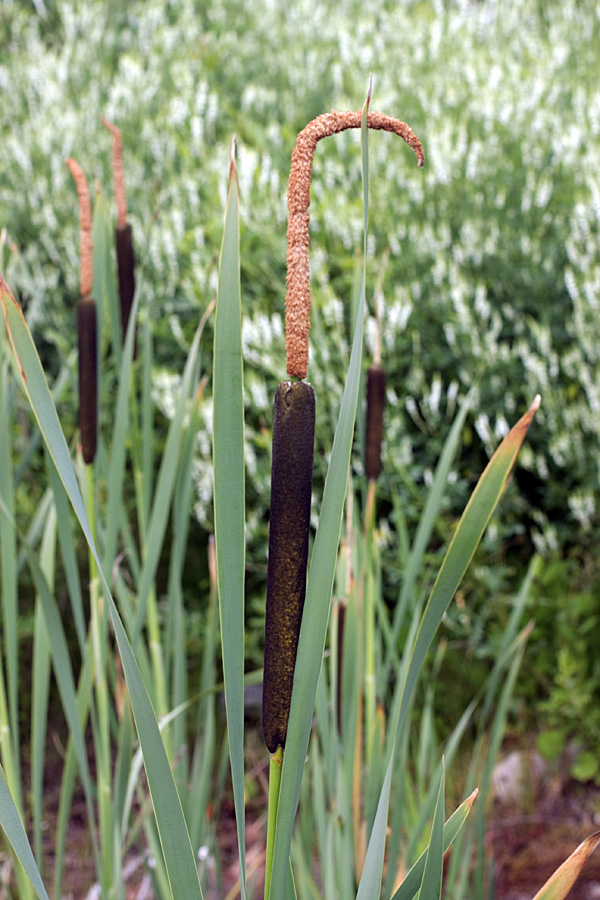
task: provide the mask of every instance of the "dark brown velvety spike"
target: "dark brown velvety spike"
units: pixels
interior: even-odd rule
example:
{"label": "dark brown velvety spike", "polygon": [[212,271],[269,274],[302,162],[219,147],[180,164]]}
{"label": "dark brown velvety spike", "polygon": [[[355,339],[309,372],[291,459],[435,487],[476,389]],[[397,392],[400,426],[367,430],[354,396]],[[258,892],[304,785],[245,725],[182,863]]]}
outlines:
{"label": "dark brown velvety spike", "polygon": [[78,300],[77,311],[77,319],[79,362],[79,418],[83,459],[86,464],[92,463],[96,453],[97,435],[97,327],[96,305],[92,297],[88,295]]}
{"label": "dark brown velvety spike", "polygon": [[306,588],[315,425],[315,394],[308,383],[283,381],[277,389],[274,405],[271,497],[269,537],[263,690],[263,733],[266,745],[272,754],[285,745],[292,690],[295,661]]}
{"label": "dark brown velvety spike", "polygon": [[117,226],[115,234],[116,242],[117,262],[123,341],[125,341],[135,290],[135,259],[132,238],[131,226],[127,224],[123,226]]}
{"label": "dark brown velvety spike", "polygon": [[365,445],[365,469],[368,479],[377,479],[381,472],[381,448],[383,437],[383,422],[385,399],[386,376],[384,370],[377,366],[371,366],[368,371],[367,380],[366,432]]}

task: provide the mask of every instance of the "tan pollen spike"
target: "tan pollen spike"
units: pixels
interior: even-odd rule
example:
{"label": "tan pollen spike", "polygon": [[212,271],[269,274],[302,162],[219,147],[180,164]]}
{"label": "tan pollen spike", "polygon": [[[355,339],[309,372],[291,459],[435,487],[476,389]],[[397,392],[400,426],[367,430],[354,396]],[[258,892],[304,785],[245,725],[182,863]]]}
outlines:
{"label": "tan pollen spike", "polygon": [[[317,143],[323,138],[351,128],[361,128],[362,111],[334,112],[320,115],[308,124],[299,134],[292,155],[292,161],[288,188],[287,273],[286,328],[287,371],[290,376],[302,379],[306,378],[308,363],[308,342],[310,313],[309,250],[309,218],[310,190],[313,157]],[[368,112],[367,125],[372,129],[393,132],[402,138],[415,152],[419,167],[424,165],[424,155],[421,142],[406,123],[379,112]]]}
{"label": "tan pollen spike", "polygon": [[80,281],[80,292],[82,298],[91,294],[93,282],[93,254],[91,202],[88,188],[84,173],[78,163],[73,158],[67,158],[66,163],[74,179],[77,191],[80,211],[80,262],[81,266]]}
{"label": "tan pollen spike", "polygon": [[122,228],[126,226],[127,222],[127,206],[125,188],[123,160],[123,148],[122,137],[120,129],[102,116],[101,122],[111,133],[113,137],[113,170],[115,193],[115,198],[117,209],[117,227]]}

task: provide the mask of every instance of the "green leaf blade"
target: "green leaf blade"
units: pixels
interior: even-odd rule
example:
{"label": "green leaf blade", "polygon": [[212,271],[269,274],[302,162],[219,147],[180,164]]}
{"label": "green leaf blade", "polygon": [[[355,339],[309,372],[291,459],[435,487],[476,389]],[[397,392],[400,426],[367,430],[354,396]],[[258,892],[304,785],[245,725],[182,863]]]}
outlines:
{"label": "green leaf blade", "polygon": [[245,532],[244,418],[239,229],[239,197],[232,142],[230,178],[219,272],[219,281],[215,319],[213,397],[214,524],[227,721],[238,840],[242,897],[245,897],[245,835],[243,746],[244,738],[244,612]]}

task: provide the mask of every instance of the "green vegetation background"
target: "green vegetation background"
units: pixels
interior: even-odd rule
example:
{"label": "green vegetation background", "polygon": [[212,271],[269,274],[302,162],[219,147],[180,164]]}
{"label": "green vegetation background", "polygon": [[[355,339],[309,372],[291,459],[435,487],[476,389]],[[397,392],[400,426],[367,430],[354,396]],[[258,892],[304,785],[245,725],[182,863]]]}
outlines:
{"label": "green vegetation background", "polygon": [[[390,255],[384,275],[383,360],[389,384],[384,475],[379,510],[393,597],[397,591],[400,530],[390,498],[397,491],[408,528],[414,527],[460,396],[476,383],[480,398],[465,429],[438,535],[441,547],[489,454],[538,391],[543,401],[511,486],[445,628],[463,668],[466,647],[474,681],[508,613],[508,603],[534,547],[544,555],[521,698],[547,699],[541,724],[598,729],[599,657],[594,647],[599,621],[600,325],[600,93],[597,74],[600,49],[600,13],[593,0],[546,3],[541,0],[409,2],[343,0],[215,2],[13,2],[0,7],[0,229],[6,228],[0,263],[34,317],[30,321],[51,381],[75,345],[74,312],[78,293],[78,221],[75,194],[64,160],[72,154],[112,206],[111,140],[99,121],[103,114],[123,131],[129,210],[157,339],[156,400],[168,418],[193,329],[215,292],[230,138],[237,133],[242,227],[242,279],[246,372],[250,625],[263,617],[271,397],[284,369],[283,326],[287,172],[296,134],[309,119],[331,108],[359,108],[370,72],[374,78],[373,107],[407,121],[423,141],[427,164],[422,174],[399,141],[371,138],[368,348],[375,343],[374,288],[387,247]],[[347,333],[356,249],[361,239],[360,154],[358,136],[348,133],[318,147],[311,204],[313,311],[311,379],[320,395],[338,399],[348,356]],[[211,524],[210,403],[197,442],[194,515],[202,544]],[[30,515],[39,495],[33,478],[23,490],[21,514]],[[75,380],[60,412],[76,426]],[[330,410],[322,402],[316,428],[330,434]],[[324,444],[317,433],[317,492]],[[203,575],[191,553],[190,581]],[[27,450],[27,427],[23,426],[21,453]]]}

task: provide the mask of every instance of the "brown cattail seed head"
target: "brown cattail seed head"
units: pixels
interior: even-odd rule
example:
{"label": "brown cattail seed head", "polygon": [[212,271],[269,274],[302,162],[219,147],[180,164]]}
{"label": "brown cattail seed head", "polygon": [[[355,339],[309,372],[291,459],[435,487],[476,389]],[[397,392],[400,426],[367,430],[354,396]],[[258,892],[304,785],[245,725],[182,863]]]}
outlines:
{"label": "brown cattail seed head", "polygon": [[97,328],[96,306],[92,297],[88,294],[80,299],[77,306],[77,318],[79,365],[79,416],[83,459],[86,464],[92,463],[96,454],[97,436]]}
{"label": "brown cattail seed head", "polygon": [[115,236],[117,259],[117,265],[123,342],[125,340],[135,292],[135,257],[132,239],[132,232],[129,223],[123,226],[117,225]]}
{"label": "brown cattail seed head", "polygon": [[[123,159],[123,148],[121,130],[106,119],[102,118],[102,123],[111,133],[113,137],[113,171],[116,203],[117,209],[117,224],[115,236],[116,244],[118,277],[123,341],[125,341],[135,290],[135,259],[131,228],[127,221],[127,211]],[[134,358],[137,353],[134,349]]]}
{"label": "brown cattail seed head", "polygon": [[[306,378],[308,363],[308,345],[310,301],[309,264],[309,218],[310,188],[314,151],[319,140],[350,128],[361,128],[362,112],[333,112],[319,116],[307,125],[299,134],[292,155],[292,162],[288,187],[288,225],[286,323],[287,371],[291,377]],[[415,151],[420,168],[424,163],[422,144],[407,124],[378,112],[369,112],[367,116],[367,126],[372,129],[389,131],[398,135]]]}
{"label": "brown cattail seed head", "polygon": [[263,689],[263,733],[266,745],[272,754],[285,745],[298,641],[306,588],[315,425],[315,396],[312,387],[305,382],[293,383],[285,381],[279,385],[274,402],[272,470],[268,560]]}
{"label": "brown cattail seed head", "polygon": [[385,399],[386,378],[385,371],[378,366],[371,366],[368,371],[367,381],[366,426],[365,447],[365,471],[368,479],[377,479],[381,472],[381,448],[383,437],[383,422]]}

